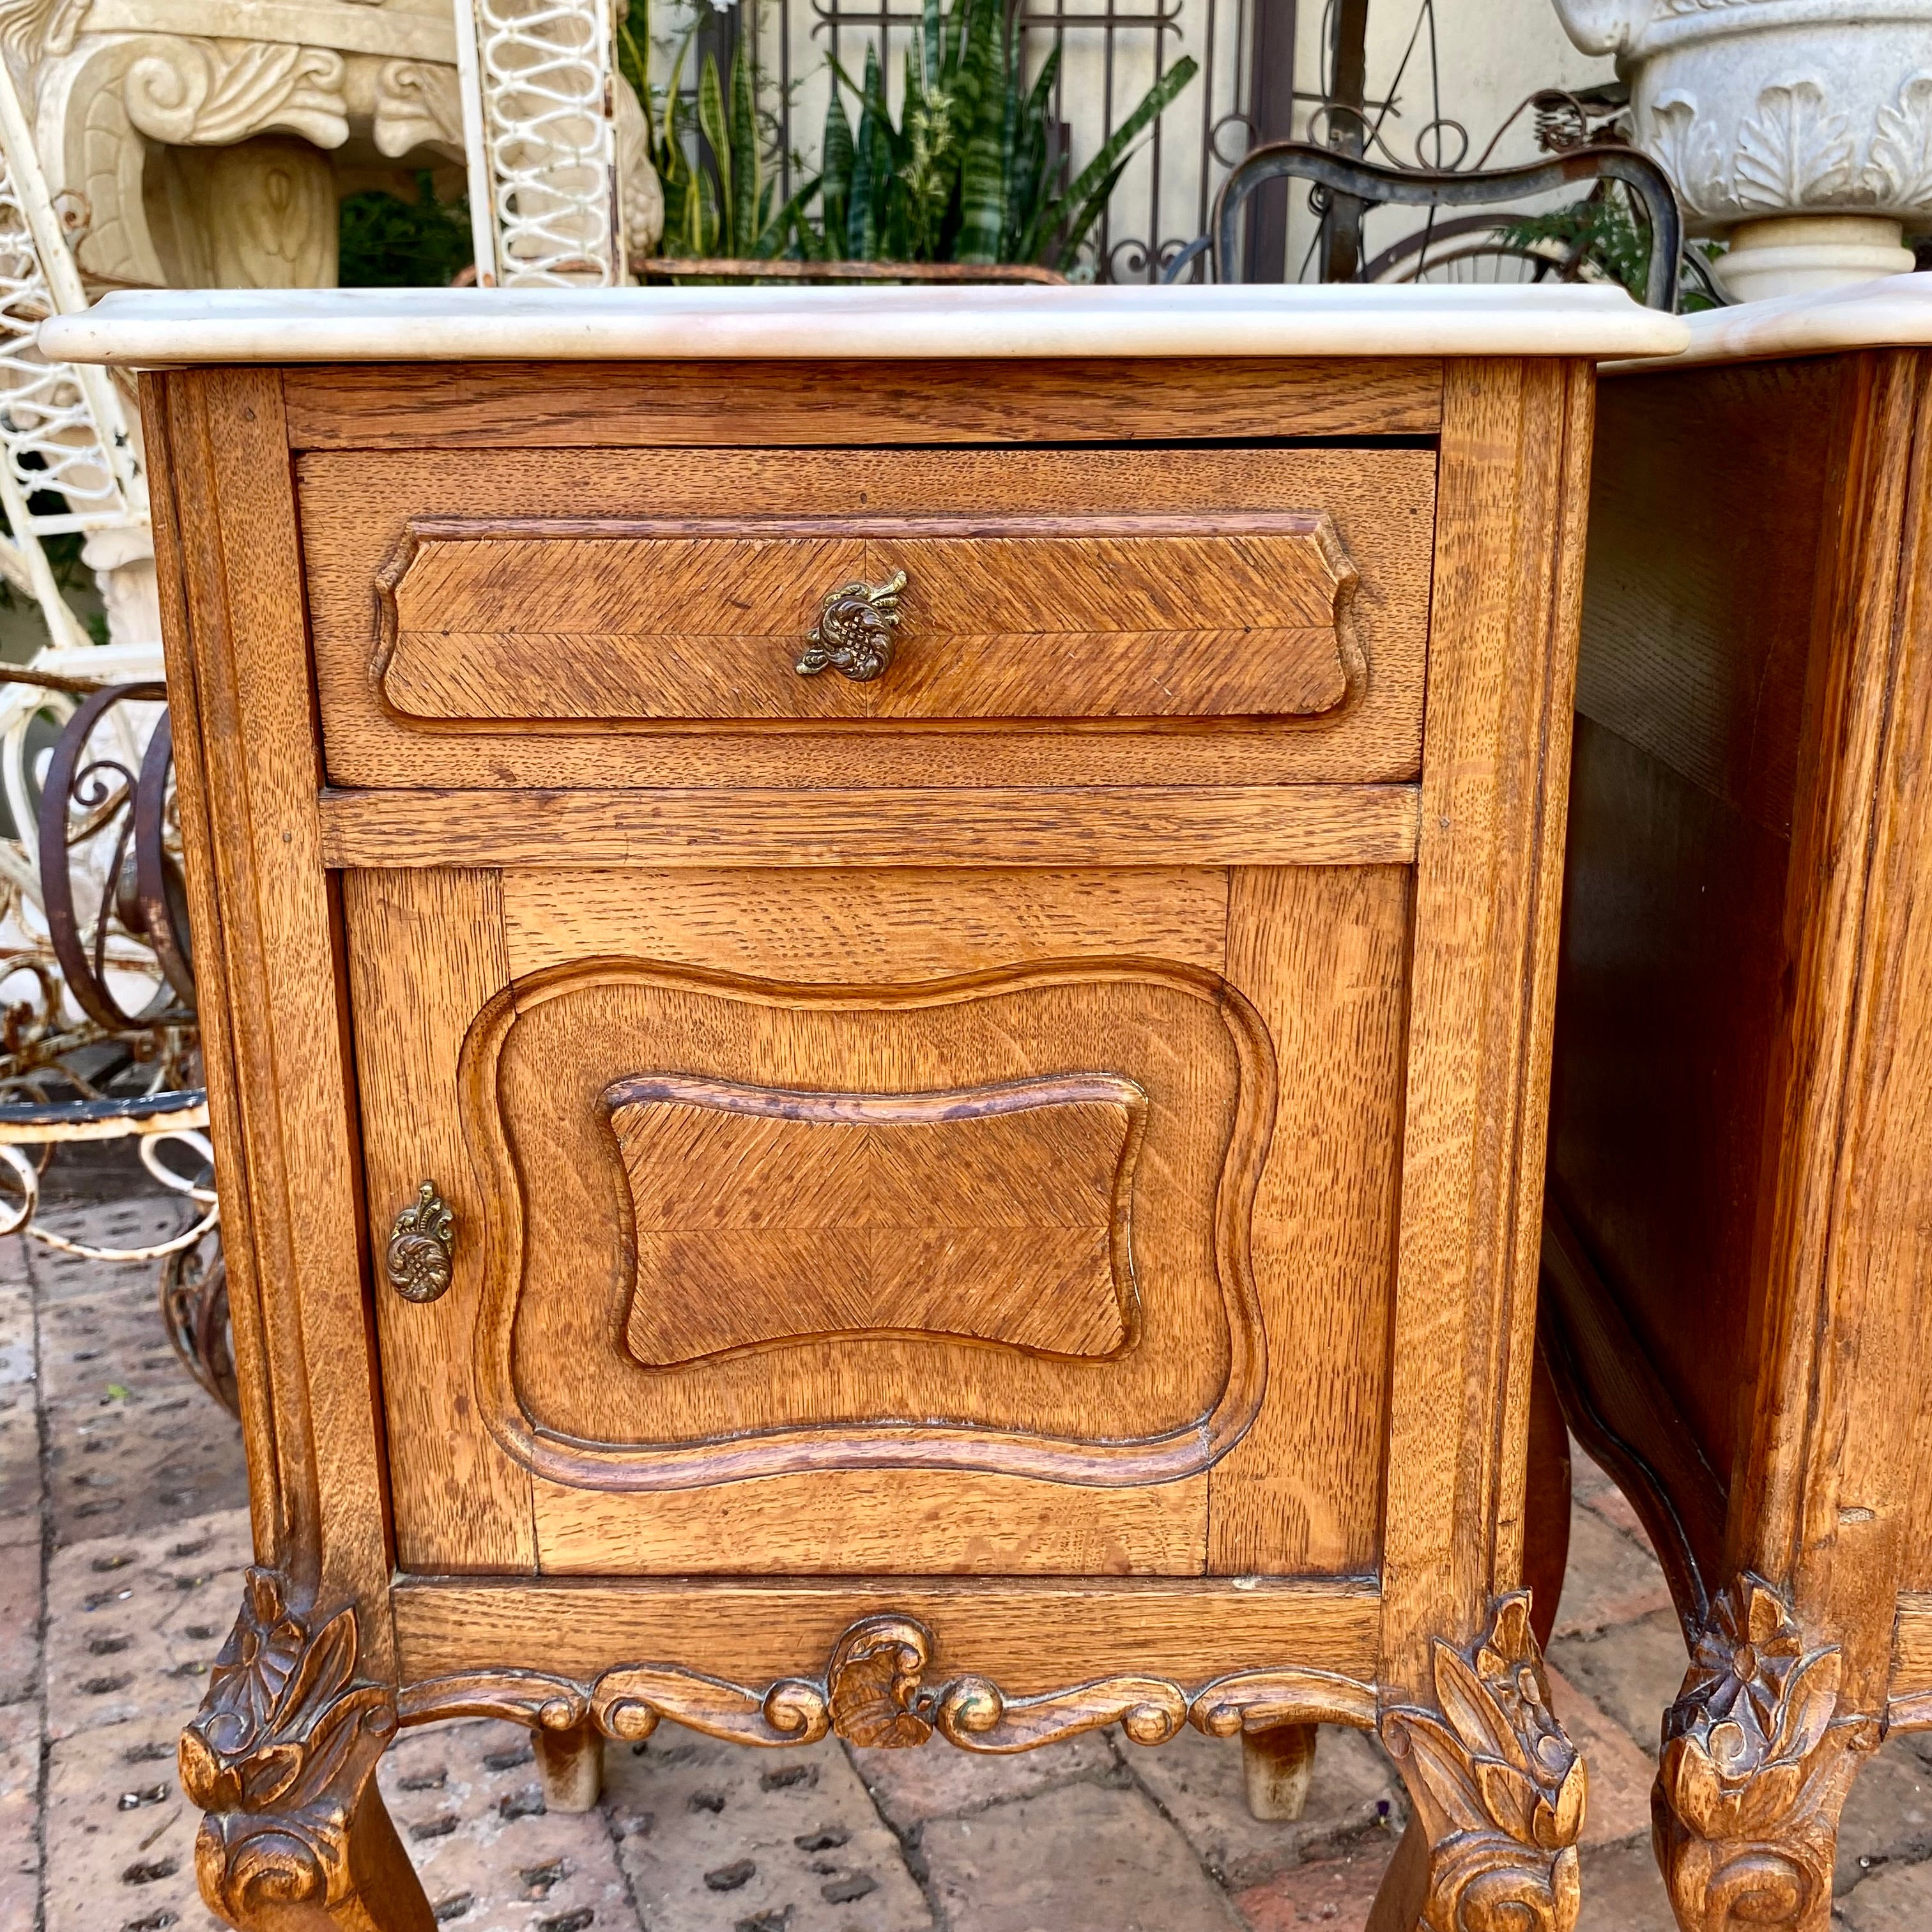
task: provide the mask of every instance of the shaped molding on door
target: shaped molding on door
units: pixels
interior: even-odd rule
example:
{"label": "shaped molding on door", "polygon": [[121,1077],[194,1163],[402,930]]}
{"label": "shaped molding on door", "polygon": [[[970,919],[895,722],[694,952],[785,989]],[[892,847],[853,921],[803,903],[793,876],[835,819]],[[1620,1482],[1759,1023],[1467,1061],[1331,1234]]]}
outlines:
{"label": "shaped molding on door", "polygon": [[1258,1016],[1217,974],[1161,962],[1067,961],[892,988],[794,986],[608,959],[571,965],[518,982],[478,1016],[462,1054],[464,1124],[488,1206],[476,1370],[487,1423],[501,1444],[541,1475],[593,1488],[670,1489],[791,1470],[892,1466],[993,1471],[1091,1485],[1166,1481],[1208,1467],[1253,1419],[1265,1380],[1265,1348],[1250,1259],[1250,1216],[1274,1113],[1275,1070]]}

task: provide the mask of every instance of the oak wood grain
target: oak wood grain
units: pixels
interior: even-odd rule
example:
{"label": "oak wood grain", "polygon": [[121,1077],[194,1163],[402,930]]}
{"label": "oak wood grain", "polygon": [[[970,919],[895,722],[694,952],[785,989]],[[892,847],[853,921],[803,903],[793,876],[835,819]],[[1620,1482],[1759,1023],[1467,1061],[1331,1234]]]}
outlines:
{"label": "oak wood grain", "polygon": [[423,1180],[432,1180],[454,1214],[457,1233],[449,1288],[435,1301],[412,1302],[386,1288],[375,1298],[389,1456],[389,1485],[398,1560],[404,1567],[452,1571],[535,1569],[537,1558],[529,1474],[506,1458],[478,1427],[467,1378],[450,1372],[467,1357],[483,1284],[483,1202],[462,1136],[456,1069],[463,1036],[475,1014],[508,982],[499,880],[494,873],[452,870],[345,874],[344,898],[362,1115],[368,1221],[378,1245]]}
{"label": "oak wood grain", "polygon": [[1556,364],[1450,365],[1445,388],[1435,614],[1415,896],[1384,1536],[1385,1684],[1426,1684],[1429,1631],[1480,1628],[1494,1592],[1514,1585],[1521,1560],[1522,1459],[1528,1424],[1545,1095],[1567,767],[1592,394],[1588,377]]}
{"label": "oak wood grain", "polygon": [[1888,1719],[1892,1728],[1898,1730],[1932,1730],[1932,1594],[1912,1592],[1898,1599],[1890,1679],[1888,1687]]}
{"label": "oak wood grain", "polygon": [[983,1473],[903,1469],[806,1473],[761,1478],[703,1490],[620,1493],[535,1480],[534,1506],[539,1568],[545,1576],[1198,1576],[1205,1570],[1208,1479],[1205,1474],[1137,1489],[1096,1489]]}
{"label": "oak wood grain", "polygon": [[[644,784],[890,785],[1270,782],[1412,777],[1419,754],[1436,466],[1427,449],[826,449],[775,460],[758,450],[363,453],[302,458],[300,498],[326,756],[332,781],[342,784],[613,788]],[[1350,696],[1317,717],[866,722],[830,717],[741,722],[728,730],[704,719],[521,720],[510,724],[404,718],[387,709],[370,671],[384,648],[380,580],[408,566],[410,526],[525,530],[534,521],[580,533],[747,518],[829,528],[856,520],[988,521],[1022,528],[1028,519],[1157,519],[1205,536],[1236,520],[1324,516],[1360,579],[1346,607]],[[800,642],[816,596],[844,580],[836,575],[807,588],[794,615]],[[815,681],[787,674],[802,704],[830,704]],[[525,646],[533,656],[552,649],[537,632]],[[775,662],[782,668],[798,654],[789,640]]]}
{"label": "oak wood grain", "polygon": [[[616,955],[779,980],[891,983],[1067,957],[1154,956],[1220,971],[1226,955],[1228,876],[1211,870],[880,869],[824,874],[790,869],[718,872],[512,872],[502,883],[511,968],[520,977],[586,958]],[[812,1573],[1199,1574],[1204,1566],[1207,1478],[1104,1492],[988,1474],[900,1470],[770,1477],[706,1491],[615,1494],[537,1481],[535,1497],[541,1564],[547,1574],[608,1573],[615,1550],[640,1574]],[[1354,1474],[1359,1508],[1374,1516],[1379,1478],[1373,1464]],[[1359,1548],[1302,1568],[1360,1570],[1370,1559]],[[1298,1568],[1292,1548],[1256,1570]],[[1273,1389],[1292,1400],[1294,1384],[1278,1379]]]}
{"label": "oak wood grain", "polygon": [[[1692,1451],[1727,1488],[1750,1394],[1745,1353],[1754,1226],[1760,1196],[1768,1042],[1785,998],[1780,921],[1790,842],[1640,747],[1585,717],[1575,734],[1550,1156],[1552,1185],[1616,1301],[1616,1325],[1641,1348],[1671,1409],[1690,1432]],[[1702,1550],[1702,1561],[1721,1570],[1722,1546]],[[1722,1376],[1709,1372],[1714,1359],[1733,1364]]]}
{"label": "oak wood grain", "polygon": [[968,1088],[889,1094],[769,1088],[708,1077],[656,1074],[620,1077],[602,1096],[628,1183],[628,1222],[641,1289],[629,1304],[624,1345],[646,1367],[667,1368],[764,1342],[847,1334],[956,1338],[1044,1354],[1101,1358],[1136,1346],[1141,1324],[1135,1264],[1135,1182],[1148,1102],[1138,1084],[1114,1073],[1054,1074]]}
{"label": "oak wood grain", "polygon": [[[1932,1529],[1917,1512],[1932,1490],[1932,1429],[1918,1395],[1932,1372],[1932,1289],[1926,1264],[1932,1213],[1932,1170],[1924,1156],[1932,1112],[1932,917],[1923,877],[1932,833],[1932,358],[1903,352],[1871,356],[1859,372],[1870,384],[1858,484],[1847,506],[1862,520],[1839,545],[1840,638],[1819,710],[1827,756],[1802,776],[1787,916],[1801,993],[1792,1046],[1805,1058],[1787,1075],[1784,1197],[1771,1212],[1768,1286],[1790,1310],[1763,1324],[1780,1358],[1766,1365],[1744,1498],[1760,1515],[1751,1553],[1794,1550],[1793,1599],[1799,1616],[1845,1627],[1845,1697],[1857,1710],[1882,1711],[1891,1661],[1887,1614],[1900,1588],[1922,1588],[1932,1570]],[[1812,1404],[1802,1422],[1795,1406],[1802,1390]]]}
{"label": "oak wood grain", "polygon": [[176,739],[200,738],[179,767],[179,783],[197,795],[184,810],[184,858],[200,907],[214,916],[199,950],[221,955],[216,1052],[226,1064],[210,1085],[218,1164],[252,1256],[242,1262],[242,1291],[259,1304],[261,1340],[242,1342],[251,1375],[266,1367],[275,1449],[257,1425],[248,1434],[255,1481],[275,1499],[266,1551],[296,1582],[371,1606],[362,1642],[372,1669],[383,1670],[392,1655],[382,1604],[388,1562],[374,1366],[368,1346],[361,1203],[338,909],[319,852],[318,776],[294,502],[278,377],[272,370],[239,369],[168,376],[157,397],[172,472],[170,559],[178,557],[184,598],[174,606],[169,650],[178,688],[193,694]]}
{"label": "oak wood grain", "polygon": [[1210,1473],[1209,1568],[1214,1574],[1366,1574],[1379,1562],[1388,1347],[1401,1142],[1412,875],[1394,868],[1332,872],[1240,868],[1232,875],[1228,912],[1228,978],[1253,1001],[1274,1040],[1281,1090],[1275,1133],[1257,1193],[1255,1215],[1256,1274],[1272,1360],[1270,1391],[1254,1426]]}
{"label": "oak wood grain", "polygon": [[1813,624],[1814,569],[1822,509],[1832,485],[1833,422],[1846,364],[1840,358],[1619,378],[1597,428],[1577,700],[1578,714],[1618,735],[1773,834],[1788,835]]}
{"label": "oak wood grain", "polygon": [[1411,863],[1417,850],[1419,795],[1412,786],[1304,785],[1285,787],[941,789],[845,792],[700,790],[620,792],[324,790],[319,804],[328,863],[344,867],[534,867],[962,866],[1129,866],[1258,865],[1381,866]]}
{"label": "oak wood grain", "polygon": [[[1222,517],[717,518],[546,528],[542,519],[412,524],[406,562],[378,578],[384,614],[372,670],[389,711],[410,721],[712,719],[923,720],[1319,716],[1341,705],[1364,681],[1350,614],[1358,576],[1325,517],[1288,512]],[[891,663],[880,676],[802,676],[796,662],[824,600],[842,587],[903,581]]]}
{"label": "oak wood grain", "polygon": [[1090,361],[1071,359],[1016,362],[706,363],[322,366],[286,372],[292,446],[362,451],[393,447],[805,446],[974,442],[1113,441],[1156,437],[1274,437],[1431,434],[1441,417],[1442,364],[1378,358],[1343,363],[1316,358]]}
{"label": "oak wood grain", "polygon": [[674,1657],[686,1666],[742,1683],[818,1670],[843,1630],[863,1616],[887,1613],[917,1618],[934,1633],[938,1666],[993,1675],[1010,1695],[1048,1690],[1102,1675],[1147,1670],[1195,1682],[1292,1659],[1305,1666],[1372,1678],[1379,1628],[1379,1599],[1372,1584],[1258,1582],[1253,1586],[1156,1580],[887,1581],[465,1582],[399,1578],[393,1594],[405,1682],[541,1660],[541,1667],[581,1677],[638,1660]]}
{"label": "oak wood grain", "polygon": [[1226,959],[1228,875],[1220,869],[1166,867],[1090,869],[970,868],[674,869],[515,869],[502,874],[503,912],[510,970],[518,977],[586,958],[620,956],[763,978],[834,983],[908,981],[1046,959],[1126,955],[1163,958],[1220,972]]}
{"label": "oak wood grain", "polygon": [[[788,1469],[906,1466],[987,1470],[1108,1485],[1170,1479],[1202,1469],[1247,1426],[1262,1394],[1262,1351],[1248,1249],[1251,1199],[1274,1114],[1274,1064],[1259,1022],[1217,975],[1148,962],[1054,962],[913,986],[815,987],[720,978],[638,963],[588,961],[515,986],[471,1028],[462,1064],[465,1131],[485,1186],[488,1282],[475,1366],[484,1419],[502,1446],[540,1474],[595,1487],[672,1489]],[[628,1215],[624,1168],[607,1118],[611,1083],[633,1076],[641,1050],[652,1070],[776,1090],[914,1094],[1038,1078],[1070,1064],[1131,1081],[1145,1097],[1131,1210],[1136,1347],[1094,1360],[890,1332],[794,1335],[691,1364],[646,1366],[610,1343],[638,1322],[636,1303],[680,1292]],[[1001,1183],[1024,1200],[1050,1175],[1024,1174]]]}

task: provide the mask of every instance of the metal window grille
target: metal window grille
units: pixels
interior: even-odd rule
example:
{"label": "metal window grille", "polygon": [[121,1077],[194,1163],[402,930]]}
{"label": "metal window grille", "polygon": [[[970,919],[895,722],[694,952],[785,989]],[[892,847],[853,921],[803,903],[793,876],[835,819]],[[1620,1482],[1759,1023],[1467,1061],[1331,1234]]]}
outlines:
{"label": "metal window grille", "polygon": [[[1053,105],[1069,170],[1076,175],[1180,56],[1192,54],[1201,72],[1153,126],[1123,175],[1090,244],[1084,270],[1103,282],[1151,283],[1173,254],[1204,230],[1219,183],[1253,142],[1290,133],[1295,0],[1020,0],[1016,21],[1024,40],[1029,85],[1056,45],[1061,56]],[[856,81],[862,73],[868,44],[878,46],[891,105],[898,112],[905,59],[922,26],[916,5],[885,0],[741,0],[738,8],[706,20],[699,39],[725,63],[732,35],[752,26],[783,198],[814,172],[832,80],[827,55]],[[686,86],[692,86],[695,58],[686,62]],[[856,122],[858,105],[848,94],[845,107]]]}

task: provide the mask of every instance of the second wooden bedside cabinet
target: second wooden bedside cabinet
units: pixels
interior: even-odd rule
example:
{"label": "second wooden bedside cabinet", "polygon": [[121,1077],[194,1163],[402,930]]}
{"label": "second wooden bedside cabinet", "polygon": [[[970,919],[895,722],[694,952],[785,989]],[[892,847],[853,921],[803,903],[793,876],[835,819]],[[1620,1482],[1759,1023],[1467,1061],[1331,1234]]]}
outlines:
{"label": "second wooden bedside cabinet", "polygon": [[1932,1726],[1931,1161],[1928,1160],[1932,800],[1932,276],[1915,275],[1696,317],[1690,355],[1605,379],[1594,479],[1552,1105],[1545,1308],[1550,1350],[1574,1424],[1642,1514],[1663,1559],[1693,1654],[1681,1696],[1664,1717],[1656,1844],[1686,1932],[1769,1924],[1822,1932],[1832,1920],[1837,1823],[1856,1771],[1887,1727]]}

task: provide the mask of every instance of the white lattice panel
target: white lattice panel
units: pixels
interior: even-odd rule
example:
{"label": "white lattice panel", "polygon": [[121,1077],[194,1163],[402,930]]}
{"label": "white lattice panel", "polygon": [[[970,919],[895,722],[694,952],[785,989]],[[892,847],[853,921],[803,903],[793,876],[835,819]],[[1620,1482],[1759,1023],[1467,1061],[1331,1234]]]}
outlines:
{"label": "white lattice panel", "polygon": [[[50,200],[10,70],[0,61],[0,506],[12,536],[0,538],[0,574],[36,597],[56,646],[84,645],[88,639],[57,586],[40,537],[55,532],[134,526],[146,522],[147,502],[124,410],[105,371],[50,363],[39,354],[34,338],[40,321],[57,309],[70,312],[86,305],[80,279]],[[57,490],[64,501],[37,513],[29,508],[30,495]]]}
{"label": "white lattice panel", "polygon": [[609,0],[470,0],[474,23],[475,73],[488,164],[489,202],[495,217],[493,234],[479,233],[478,275],[489,272],[482,243],[491,244],[495,280],[500,286],[612,285],[624,279],[616,235],[615,146],[612,115],[612,23]]}

